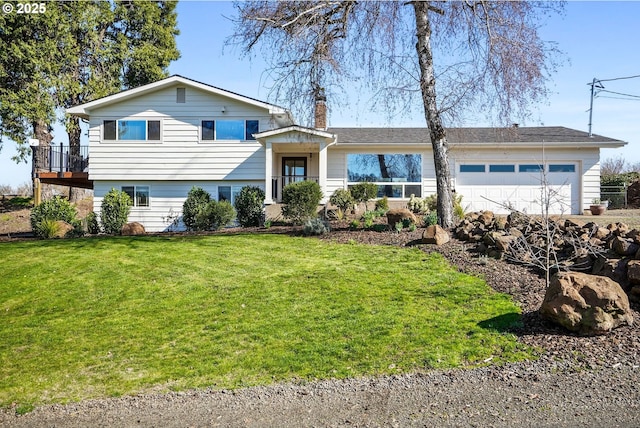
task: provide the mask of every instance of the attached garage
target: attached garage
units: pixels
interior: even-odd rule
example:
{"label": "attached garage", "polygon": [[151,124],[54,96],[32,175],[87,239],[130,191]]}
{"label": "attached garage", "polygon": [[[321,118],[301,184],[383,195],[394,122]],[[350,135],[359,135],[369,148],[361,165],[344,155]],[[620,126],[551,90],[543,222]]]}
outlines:
{"label": "attached garage", "polygon": [[499,213],[508,212],[510,207],[528,213],[539,213],[548,200],[550,214],[575,214],[581,212],[579,162],[549,163],[543,165],[520,160],[512,162],[462,163],[457,165],[455,184],[455,191],[463,196],[463,202],[472,206],[476,210],[489,210]]}

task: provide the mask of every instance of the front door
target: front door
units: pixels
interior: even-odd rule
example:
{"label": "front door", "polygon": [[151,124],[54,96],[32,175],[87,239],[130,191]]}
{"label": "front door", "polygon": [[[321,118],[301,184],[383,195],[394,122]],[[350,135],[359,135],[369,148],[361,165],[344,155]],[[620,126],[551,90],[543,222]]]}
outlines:
{"label": "front door", "polygon": [[282,168],[283,186],[287,185],[294,182],[303,181],[307,175],[307,161],[306,157],[287,157],[282,159]]}

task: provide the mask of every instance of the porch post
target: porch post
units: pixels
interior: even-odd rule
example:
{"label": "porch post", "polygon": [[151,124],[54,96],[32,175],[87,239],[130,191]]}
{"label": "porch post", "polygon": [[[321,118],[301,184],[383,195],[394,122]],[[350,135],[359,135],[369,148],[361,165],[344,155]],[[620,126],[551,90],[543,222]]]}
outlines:
{"label": "porch post", "polygon": [[273,166],[273,159],[272,142],[265,142],[265,204],[272,204],[274,203],[272,191],[273,185],[272,186]]}
{"label": "porch post", "polygon": [[326,204],[329,199],[330,195],[327,194],[327,143],[321,142],[319,146],[319,166],[318,164],[319,172],[318,183],[322,191],[324,196],[320,203]]}

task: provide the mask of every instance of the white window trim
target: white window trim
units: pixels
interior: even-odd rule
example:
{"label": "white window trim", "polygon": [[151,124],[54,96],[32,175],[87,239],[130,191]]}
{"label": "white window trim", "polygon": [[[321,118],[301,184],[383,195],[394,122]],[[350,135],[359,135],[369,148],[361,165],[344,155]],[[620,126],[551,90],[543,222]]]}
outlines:
{"label": "white window trim", "polygon": [[[258,132],[260,132],[260,119],[243,119],[239,118],[235,119],[231,118],[202,118],[197,121],[198,133],[198,137],[199,143],[204,144],[211,144],[223,142],[258,142],[255,139],[251,140],[246,140],[247,128],[247,121],[258,121]],[[245,138],[241,139],[224,139],[222,140],[217,138],[217,132],[218,128],[216,122],[221,121],[235,121],[235,120],[244,122],[243,133]],[[214,121],[214,138],[205,140],[203,137],[203,131],[202,122],[205,121]]]}
{"label": "white window trim", "polygon": [[[150,210],[152,206],[151,190],[151,186],[147,184],[121,184],[120,189],[122,192],[124,187],[134,187],[134,193],[133,204],[131,207],[132,210]],[[140,206],[136,205],[135,196],[137,187],[148,187],[148,200],[149,202],[147,206]]]}
{"label": "white window trim", "polygon": [[[114,143],[120,144],[133,143],[156,144],[160,144],[163,142],[164,126],[164,119],[156,117],[126,117],[122,118],[103,118],[100,123],[101,143],[113,144]],[[146,124],[149,121],[158,121],[160,125],[160,140],[118,140],[118,121],[145,121]],[[109,140],[105,139],[104,121],[116,121],[116,140]]]}

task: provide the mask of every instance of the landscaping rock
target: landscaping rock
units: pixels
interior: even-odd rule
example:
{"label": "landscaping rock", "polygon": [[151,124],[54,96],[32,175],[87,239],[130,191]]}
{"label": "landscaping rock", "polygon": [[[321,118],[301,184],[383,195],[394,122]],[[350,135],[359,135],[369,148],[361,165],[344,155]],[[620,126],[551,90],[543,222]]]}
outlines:
{"label": "landscaping rock", "polygon": [[414,225],[417,221],[415,215],[409,210],[405,208],[401,208],[399,209],[394,209],[390,210],[386,213],[388,225],[392,228],[395,227],[395,224],[404,220],[407,219]]}
{"label": "landscaping rock", "polygon": [[427,227],[423,235],[422,243],[429,244],[442,245],[450,241],[450,237],[447,231],[438,225],[432,225]]}
{"label": "landscaping rock", "polygon": [[633,324],[633,318],[628,298],[618,283],[606,277],[597,276],[574,272],[560,272],[553,276],[539,311],[541,316],[574,332],[584,335],[599,335],[606,334],[620,326]]}
{"label": "landscaping rock", "polygon": [[144,235],[146,232],[144,227],[141,223],[137,222],[126,223],[122,228],[121,233],[123,236],[127,236]]}
{"label": "landscaping rock", "polygon": [[632,241],[625,238],[619,237],[621,236],[616,236],[612,241],[612,248],[618,255],[623,256],[631,256],[636,254],[640,248],[640,246]]}
{"label": "landscaping rock", "polygon": [[627,276],[628,280],[631,285],[640,285],[640,260],[630,260],[627,265]]}
{"label": "landscaping rock", "polygon": [[68,233],[74,229],[74,227],[70,224],[62,220],[57,220],[55,222],[57,226],[57,230],[55,234],[54,233],[54,238],[64,238],[67,234]]}

